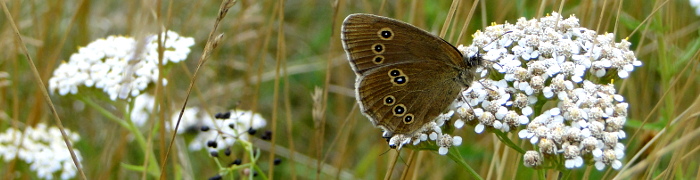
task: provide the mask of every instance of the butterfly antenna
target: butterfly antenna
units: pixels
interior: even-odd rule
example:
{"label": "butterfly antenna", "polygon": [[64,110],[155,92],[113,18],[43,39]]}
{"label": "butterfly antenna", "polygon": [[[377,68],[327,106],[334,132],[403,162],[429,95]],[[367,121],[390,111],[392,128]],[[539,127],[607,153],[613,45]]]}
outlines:
{"label": "butterfly antenna", "polygon": [[[477,65],[481,66],[483,62],[480,62],[484,60],[483,59],[480,54],[480,51],[477,51],[475,63],[477,63]],[[507,31],[497,37],[496,40],[490,42],[486,45],[484,47],[488,46],[495,42],[502,37],[507,34],[512,32],[514,31]],[[480,81],[476,81],[478,82],[486,89],[494,91],[496,91],[485,85]],[[493,63],[503,68],[503,65],[502,65],[497,62],[495,62]],[[486,69],[488,68],[483,68]],[[483,47],[482,48],[483,50]]]}
{"label": "butterfly antenna", "polygon": [[380,154],[379,156],[382,156],[391,150],[392,149],[387,149],[387,150]]}
{"label": "butterfly antenna", "polygon": [[400,155],[400,151],[398,150],[397,149],[398,154],[397,155],[399,160],[406,165],[407,168],[410,167],[410,163],[409,165],[408,162],[403,159]]}
{"label": "butterfly antenna", "polygon": [[484,84],[480,81],[476,81],[478,82],[483,86],[481,87],[485,87],[483,88],[493,91],[497,91],[493,89],[492,89]]}
{"label": "butterfly antenna", "polygon": [[474,110],[472,106],[471,106],[467,100],[467,98],[462,92],[460,98],[461,98],[463,102],[469,106],[472,111]]}
{"label": "butterfly antenna", "polygon": [[468,107],[470,107],[471,110],[474,111],[474,109],[467,101],[466,105],[467,103]]}
{"label": "butterfly antenna", "polygon": [[507,31],[505,32],[497,37],[492,41],[488,43],[484,46],[481,48],[486,47],[490,45],[500,39],[505,35],[510,33],[514,31]]}
{"label": "butterfly antenna", "polygon": [[396,162],[397,157],[400,158],[400,151],[397,150],[397,152],[398,152],[396,156],[398,156],[393,158],[392,157],[390,164],[391,162],[391,165],[389,169],[387,171],[385,177],[385,179],[392,179],[391,177],[394,171],[394,169],[396,165],[397,161]]}
{"label": "butterfly antenna", "polygon": [[[500,39],[505,35],[510,33],[514,31],[507,31],[497,37],[492,41],[488,43],[482,47],[481,46],[482,50],[484,47],[488,47],[489,46],[493,43],[498,41]],[[477,51],[477,56],[479,56],[479,51]]]}

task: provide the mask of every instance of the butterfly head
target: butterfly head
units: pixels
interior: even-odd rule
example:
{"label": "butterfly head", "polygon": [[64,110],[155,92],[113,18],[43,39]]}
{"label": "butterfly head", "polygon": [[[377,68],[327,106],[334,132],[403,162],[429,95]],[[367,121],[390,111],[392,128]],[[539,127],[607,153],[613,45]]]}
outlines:
{"label": "butterfly head", "polygon": [[388,144],[391,149],[395,149],[400,150],[404,145],[408,144],[411,140],[412,139],[408,136],[404,134],[402,134],[394,133],[385,129],[382,136],[386,140]]}
{"label": "butterfly head", "polygon": [[478,67],[479,67],[483,66],[484,60],[480,53],[479,54],[478,50],[474,56],[465,56],[463,57],[463,61],[471,68],[475,69]]}
{"label": "butterfly head", "polygon": [[462,69],[458,69],[459,74],[455,80],[464,87],[470,87],[472,82],[476,79],[477,73],[476,71],[478,67],[484,66],[483,65],[483,60],[482,56],[478,54],[478,52],[477,51],[476,55],[469,57],[471,56],[463,56],[463,61],[465,65],[466,63],[466,68]]}
{"label": "butterfly head", "polygon": [[403,134],[396,134],[387,140],[389,141],[388,143],[390,148],[400,150],[404,145],[408,144],[411,140],[411,138]]}

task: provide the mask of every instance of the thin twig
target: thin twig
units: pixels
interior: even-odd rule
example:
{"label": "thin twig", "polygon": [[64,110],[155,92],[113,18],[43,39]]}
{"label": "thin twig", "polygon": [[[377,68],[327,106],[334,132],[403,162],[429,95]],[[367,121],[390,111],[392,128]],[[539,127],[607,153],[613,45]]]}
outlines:
{"label": "thin twig", "polygon": [[[175,138],[178,129],[186,106],[192,89],[197,77],[200,68],[206,61],[213,51],[218,45],[220,41],[224,34],[214,35],[221,21],[226,15],[228,11],[236,2],[235,0],[224,0],[220,6],[219,11],[219,15],[216,20],[213,28],[210,33],[206,44],[204,50],[199,59],[198,64],[192,77],[188,88],[186,97],[179,114],[177,122],[172,134],[170,142],[166,151],[165,157],[162,161],[161,164],[165,164],[169,156],[170,151],[172,148]],[[161,172],[160,179],[164,179],[166,177],[164,175],[165,165],[161,166]]]}
{"label": "thin twig", "polygon": [[19,43],[17,43],[21,45],[21,49],[31,67],[32,73],[44,99],[50,108],[55,120],[56,124],[59,128],[63,139],[69,151],[72,160],[80,175],[81,179],[87,179],[80,164],[74,151],[71,143],[59,117],[55,107],[50,97],[42,79],[32,58],[29,53],[29,52],[15,23],[12,15],[9,11],[6,4],[6,0],[2,0],[2,6],[3,10],[14,32],[16,39]]}

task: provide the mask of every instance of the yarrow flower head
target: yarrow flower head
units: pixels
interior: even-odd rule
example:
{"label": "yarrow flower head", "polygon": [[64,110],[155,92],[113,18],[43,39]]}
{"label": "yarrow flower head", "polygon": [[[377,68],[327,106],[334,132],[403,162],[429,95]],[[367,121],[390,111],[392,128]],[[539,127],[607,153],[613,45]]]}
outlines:
{"label": "yarrow flower head", "polygon": [[[9,128],[5,132],[0,134],[0,156],[6,163],[15,159],[19,159],[29,164],[31,170],[37,173],[38,177],[44,179],[54,179],[54,173],[60,172],[60,179],[70,179],[75,177],[77,170],[71,158],[69,151],[64,142],[61,133],[59,129],[55,127],[48,127],[44,124],[37,124],[36,127],[29,127],[23,132],[17,129]],[[81,139],[79,135],[68,130],[65,131],[70,142],[75,142]],[[83,160],[80,153],[77,149],[73,149],[79,162]]]}
{"label": "yarrow flower head", "polygon": [[[529,151],[524,155],[525,165],[529,167],[538,167],[545,163],[555,163],[560,161],[549,162],[548,159],[560,155],[565,161],[560,165],[567,168],[580,168],[587,162],[594,162],[597,169],[602,170],[607,164],[618,170],[621,166],[620,160],[624,155],[624,144],[617,142],[627,136],[623,130],[629,105],[624,101],[624,97],[618,94],[613,84],[598,84],[597,82],[610,82],[615,78],[627,79],[634,68],[643,65],[629,48],[631,43],[624,39],[616,43],[612,33],[598,35],[595,31],[580,27],[578,19],[572,16],[566,19],[555,12],[548,16],[538,19],[530,19],[520,18],[516,24],[503,24],[486,27],[484,32],[477,31],[474,35],[473,45],[467,46],[460,45],[456,48],[466,57],[483,59],[483,67],[477,67],[476,72],[482,78],[477,82],[473,82],[453,104],[453,110],[439,116],[432,122],[427,123],[412,134],[387,135],[390,146],[400,148],[411,141],[414,146],[428,140],[436,142],[438,154],[444,155],[448,153],[450,147],[461,144],[461,137],[443,132],[441,128],[454,115],[458,115],[452,126],[459,130],[467,125],[473,125],[476,133],[495,131],[500,133],[517,132],[519,137],[527,140],[538,147],[538,151]],[[544,104],[555,104],[547,109],[542,109]]]}
{"label": "yarrow flower head", "polygon": [[[177,133],[181,134],[185,132],[189,129],[196,129],[202,131],[189,143],[189,148],[192,152],[207,147],[210,152],[225,149],[233,145],[238,141],[248,141],[248,135],[254,134],[256,130],[266,126],[266,121],[261,115],[250,111],[238,110],[234,110],[223,113],[217,113],[214,117],[196,108],[186,108],[180,123]],[[176,127],[179,112],[172,115],[171,123],[169,127]]]}
{"label": "yarrow flower head", "polygon": [[155,97],[147,93],[143,93],[143,94],[137,96],[133,98],[133,106],[131,110],[130,118],[133,123],[138,126],[141,127],[146,123],[149,118],[149,117],[153,111],[155,101]]}
{"label": "yarrow flower head", "polygon": [[[182,134],[186,132],[200,131],[196,136],[189,144],[189,150],[196,151],[208,147],[209,151],[216,151],[224,149],[233,145],[239,140],[248,141],[248,136],[261,128],[266,127],[266,120],[259,114],[250,111],[236,110],[217,114],[213,116],[196,107],[187,107],[184,111],[176,134]],[[141,127],[144,125],[153,111],[154,97],[145,93],[134,98],[134,105],[131,111],[131,119],[134,124]],[[179,111],[171,115],[171,120],[170,124],[166,124],[167,129],[172,130],[178,124]],[[263,139],[265,138],[266,134],[263,134]]]}
{"label": "yarrow flower head", "polygon": [[385,131],[384,137],[386,137],[390,147],[395,148],[399,150],[405,145],[410,144],[414,145],[418,145],[425,141],[433,141],[434,144],[438,146],[438,153],[442,155],[446,155],[448,153],[448,149],[453,146],[458,146],[462,144],[462,137],[455,135],[451,135],[443,132],[441,128],[453,115],[454,111],[451,110],[438,116],[432,121],[424,125],[412,134],[400,134],[390,135]]}
{"label": "yarrow flower head", "polygon": [[0,88],[5,87],[10,85],[10,80],[8,80],[9,78],[9,73],[1,71],[0,72]]}
{"label": "yarrow flower head", "polygon": [[695,10],[696,15],[700,16],[700,0],[689,0],[691,7],[693,7]]}
{"label": "yarrow flower head", "polygon": [[[123,99],[139,95],[152,82],[156,81],[159,73],[158,64],[157,35],[146,36],[141,46],[134,38],[119,36],[110,36],[104,39],[99,39],[81,48],[71,56],[69,62],[63,62],[54,72],[49,81],[50,92],[57,92],[61,95],[77,94],[80,86],[98,88],[107,93],[112,100]],[[191,47],[194,43],[194,39],[189,37],[183,37],[172,31],[163,33],[164,43],[163,66],[169,62],[176,63],[186,59]],[[164,79],[164,86],[168,82]]]}
{"label": "yarrow flower head", "polygon": [[[555,12],[548,16],[538,19],[519,19],[516,24],[504,24],[487,27],[484,32],[477,32],[474,36],[474,45],[457,47],[467,56],[474,57],[483,53],[485,67],[477,70],[483,78],[490,74],[491,79],[486,79],[473,83],[469,89],[463,92],[463,97],[455,103],[460,119],[456,121],[455,127],[459,128],[464,124],[474,124],[476,133],[481,133],[488,129],[496,131],[507,132],[521,128],[518,132],[519,137],[528,140],[538,147],[538,151],[528,151],[524,157],[526,167],[534,167],[546,162],[546,155],[561,155],[565,160],[562,165],[567,168],[577,168],[583,166],[585,158],[591,157],[600,171],[608,164],[618,170],[621,166],[620,160],[624,155],[624,146],[617,141],[626,137],[623,127],[626,119],[628,106],[623,97],[617,93],[613,84],[597,84],[596,82],[610,82],[614,77],[627,78],[634,68],[642,64],[629,49],[631,43],[625,40],[616,43],[612,33],[599,35],[594,31],[579,26],[578,19],[572,16],[566,19]],[[536,109],[549,101],[557,105],[547,109]],[[492,69],[496,73],[485,73]]]}

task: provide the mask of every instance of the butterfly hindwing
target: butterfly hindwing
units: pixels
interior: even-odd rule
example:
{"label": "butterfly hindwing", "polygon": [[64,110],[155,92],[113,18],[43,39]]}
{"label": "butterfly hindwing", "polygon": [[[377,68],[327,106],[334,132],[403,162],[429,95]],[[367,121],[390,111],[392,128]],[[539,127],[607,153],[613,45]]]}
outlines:
{"label": "butterfly hindwing", "polygon": [[[394,133],[410,133],[416,130],[426,123],[432,120],[449,106],[458,95],[462,87],[451,77],[455,77],[458,72],[447,65],[424,62],[415,62],[409,66],[402,64],[386,66],[378,68],[371,73],[358,80],[356,86],[358,99],[362,112],[369,116],[376,125]],[[406,113],[398,114],[393,111],[400,105],[403,105]],[[405,123],[402,118],[409,114],[413,115],[413,121],[409,123]],[[396,78],[403,78],[405,82],[403,85],[396,82]],[[392,77],[391,71],[397,71],[401,72]],[[387,103],[387,98],[394,98],[392,103]]]}

